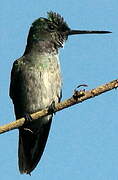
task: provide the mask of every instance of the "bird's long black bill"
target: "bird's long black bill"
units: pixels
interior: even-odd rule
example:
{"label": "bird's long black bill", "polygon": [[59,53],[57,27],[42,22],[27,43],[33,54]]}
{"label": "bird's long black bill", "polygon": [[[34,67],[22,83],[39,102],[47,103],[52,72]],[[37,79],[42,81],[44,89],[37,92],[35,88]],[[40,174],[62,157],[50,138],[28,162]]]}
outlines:
{"label": "bird's long black bill", "polygon": [[70,30],[68,33],[68,35],[72,35],[81,34],[100,34],[113,33],[110,31],[102,31],[90,30],[91,31],[87,30]]}

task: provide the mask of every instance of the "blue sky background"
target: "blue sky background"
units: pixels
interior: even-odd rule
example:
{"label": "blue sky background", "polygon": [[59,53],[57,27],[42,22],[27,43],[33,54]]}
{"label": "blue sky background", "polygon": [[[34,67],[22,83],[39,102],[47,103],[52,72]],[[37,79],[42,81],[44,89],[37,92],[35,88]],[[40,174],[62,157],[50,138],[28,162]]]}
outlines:
{"label": "blue sky background", "polygon": [[[30,27],[33,21],[41,16],[46,16],[46,12],[52,10],[61,14],[68,23],[71,28],[82,29],[109,30],[113,32],[112,34],[102,35],[80,35],[69,38],[64,48],[60,50],[60,54],[63,79],[63,99],[67,98],[71,96],[75,87],[80,84],[85,83],[89,85],[88,89],[92,88],[118,78],[118,26],[118,0],[78,0],[62,0],[58,1],[54,0],[46,1],[48,0],[19,0],[21,1],[14,0],[10,1],[6,0],[1,0],[0,3],[1,10],[0,11],[0,72],[0,124],[3,125],[15,119],[13,110],[13,106],[8,94],[10,74],[13,61],[23,55],[26,44],[27,35]],[[17,159],[18,130],[16,130],[0,135],[0,178],[3,180],[9,179],[16,180],[33,179],[37,180],[41,179],[45,180],[49,179],[54,180],[62,180],[66,179],[70,180],[74,179],[87,180],[118,180],[118,94],[117,90],[113,90],[93,99],[87,101],[57,113],[53,121],[51,131],[45,151],[41,160],[37,167],[33,172],[31,177],[26,175],[20,175],[18,170]]]}

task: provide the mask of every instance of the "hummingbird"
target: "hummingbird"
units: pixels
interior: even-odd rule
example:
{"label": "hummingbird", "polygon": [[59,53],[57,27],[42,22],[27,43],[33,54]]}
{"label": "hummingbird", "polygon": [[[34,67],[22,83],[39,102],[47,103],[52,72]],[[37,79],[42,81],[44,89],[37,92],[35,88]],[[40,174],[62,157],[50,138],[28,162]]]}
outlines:
{"label": "hummingbird", "polygon": [[[51,107],[52,103],[56,103],[60,102],[62,95],[62,82],[60,65],[59,58],[59,48],[63,47],[64,43],[70,35],[83,34],[99,34],[110,33],[110,31],[100,31],[92,30],[94,31],[86,30],[72,30],[65,21],[63,17],[59,14],[51,11],[47,13],[47,18],[40,17],[33,22],[29,31],[29,34],[27,40],[27,44],[23,56],[18,59],[14,61],[11,73],[10,92],[10,96],[13,102],[16,119],[18,119],[22,117],[26,117],[32,113],[36,112],[43,109]],[[29,121],[19,128],[19,137],[18,158],[19,170],[22,175],[23,173],[30,174],[34,170],[41,158],[46,144],[49,133],[53,115],[53,113],[51,114],[33,121]]]}

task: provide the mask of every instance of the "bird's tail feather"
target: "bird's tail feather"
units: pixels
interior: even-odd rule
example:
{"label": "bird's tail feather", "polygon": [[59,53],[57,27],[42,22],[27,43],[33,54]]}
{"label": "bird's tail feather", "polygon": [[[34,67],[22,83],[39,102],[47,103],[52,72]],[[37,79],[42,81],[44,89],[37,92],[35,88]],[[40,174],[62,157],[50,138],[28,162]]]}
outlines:
{"label": "bird's tail feather", "polygon": [[37,131],[34,129],[29,128],[31,129],[26,128],[22,129],[19,129],[19,147],[18,151],[19,163],[19,167],[20,173],[23,173],[30,174],[33,169],[35,168],[39,161],[43,153],[45,147],[49,132],[51,123],[52,121],[52,117],[46,124],[42,125],[38,131]]}

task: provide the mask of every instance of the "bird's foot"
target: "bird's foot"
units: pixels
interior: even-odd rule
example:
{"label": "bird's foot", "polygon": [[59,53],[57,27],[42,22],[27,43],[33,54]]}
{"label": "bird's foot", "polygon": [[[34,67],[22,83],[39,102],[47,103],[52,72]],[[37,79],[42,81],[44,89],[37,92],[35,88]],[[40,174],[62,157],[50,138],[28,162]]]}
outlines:
{"label": "bird's foot", "polygon": [[78,85],[74,90],[73,98],[76,99],[80,98],[85,95],[85,89],[82,89],[78,91],[77,89],[81,87],[88,87],[88,85],[84,84],[80,84],[82,85]]}
{"label": "bird's foot", "polygon": [[31,118],[30,114],[25,114],[24,119],[25,117],[25,121],[23,127],[23,128],[25,131],[29,131],[28,132],[33,134],[34,132],[29,128],[25,126],[28,125],[31,121],[32,123],[32,116]]}
{"label": "bird's foot", "polygon": [[25,124],[29,124],[28,123],[32,122],[33,119],[30,114],[25,114],[24,119],[25,117]]}
{"label": "bird's foot", "polygon": [[54,113],[55,114],[56,113],[55,102],[53,100],[52,102],[48,109],[49,114],[53,114]]}

